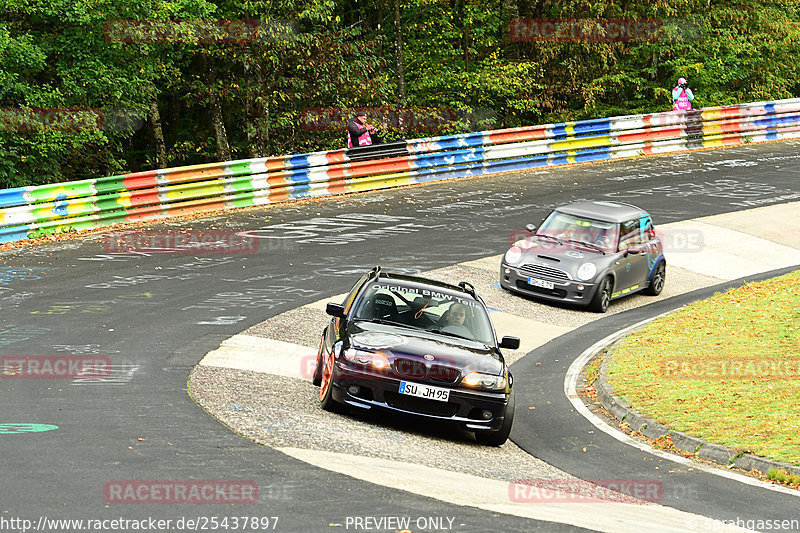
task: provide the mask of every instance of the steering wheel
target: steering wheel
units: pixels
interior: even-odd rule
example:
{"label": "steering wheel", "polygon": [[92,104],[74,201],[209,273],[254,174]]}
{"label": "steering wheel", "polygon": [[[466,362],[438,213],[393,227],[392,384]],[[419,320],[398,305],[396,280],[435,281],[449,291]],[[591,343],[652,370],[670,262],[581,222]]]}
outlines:
{"label": "steering wheel", "polygon": [[470,329],[463,325],[457,324],[452,324],[442,327],[441,330],[442,332],[449,333],[470,339],[474,338]]}

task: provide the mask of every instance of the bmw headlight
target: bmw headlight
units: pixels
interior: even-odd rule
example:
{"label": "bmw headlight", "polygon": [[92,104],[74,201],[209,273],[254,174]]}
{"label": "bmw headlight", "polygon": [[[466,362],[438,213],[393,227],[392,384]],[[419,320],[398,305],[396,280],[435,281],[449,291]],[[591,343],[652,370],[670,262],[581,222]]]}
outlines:
{"label": "bmw headlight", "polygon": [[584,281],[588,281],[594,278],[597,272],[597,266],[593,263],[584,263],[578,268],[577,272],[577,276],[580,280]]}
{"label": "bmw headlight", "polygon": [[522,254],[521,249],[517,246],[513,246],[505,253],[505,262],[510,265],[515,265],[521,260]]}
{"label": "bmw headlight", "polygon": [[343,355],[349,362],[371,367],[376,370],[384,370],[390,366],[389,362],[385,355],[375,352],[371,352],[363,350],[350,348],[346,350]]}
{"label": "bmw headlight", "polygon": [[475,372],[469,372],[461,379],[461,385],[473,388],[477,388],[485,390],[504,390],[506,387],[506,380],[505,376],[501,375],[500,376]]}

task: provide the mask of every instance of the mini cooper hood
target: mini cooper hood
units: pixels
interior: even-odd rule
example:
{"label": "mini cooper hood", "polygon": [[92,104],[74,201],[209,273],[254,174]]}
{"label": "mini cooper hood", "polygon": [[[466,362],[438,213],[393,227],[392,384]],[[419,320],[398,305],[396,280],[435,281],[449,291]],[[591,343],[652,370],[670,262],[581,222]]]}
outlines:
{"label": "mini cooper hood", "polygon": [[556,243],[546,242],[547,246],[528,247],[521,247],[522,257],[518,264],[536,264],[560,269],[574,274],[581,265],[587,262],[602,263],[608,262],[609,258],[617,256],[609,252],[604,253],[589,247],[566,243],[561,245]]}
{"label": "mini cooper hood", "polygon": [[476,371],[498,375],[502,373],[504,364],[490,348],[480,342],[440,335],[435,333],[398,326],[374,323],[362,320],[349,322],[347,329],[351,348],[379,352],[390,358],[404,357],[460,368],[463,372]]}

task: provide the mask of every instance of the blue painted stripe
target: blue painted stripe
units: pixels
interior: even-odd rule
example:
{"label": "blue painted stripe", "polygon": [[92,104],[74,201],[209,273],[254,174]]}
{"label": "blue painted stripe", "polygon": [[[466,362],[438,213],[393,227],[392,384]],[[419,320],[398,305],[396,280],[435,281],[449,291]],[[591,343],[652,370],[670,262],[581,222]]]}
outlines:
{"label": "blue painted stripe", "polygon": [[17,226],[2,228],[0,228],[0,243],[5,243],[28,239],[28,233],[32,228],[28,225],[23,225],[21,226]]}
{"label": "blue painted stripe", "polygon": [[23,195],[26,190],[23,186],[18,188],[4,189],[0,190],[0,207],[7,207],[25,205],[28,203],[25,199]]}
{"label": "blue painted stripe", "polygon": [[757,119],[752,122],[755,126],[767,128],[768,127],[773,127],[793,125],[800,123],[800,113],[795,115],[775,115],[768,118],[763,118]]}
{"label": "blue painted stripe", "polygon": [[293,185],[297,186],[305,184],[309,184],[311,180],[309,176],[310,169],[300,169],[296,170],[292,170],[286,177],[286,180],[290,181]]}
{"label": "blue painted stripe", "polygon": [[444,153],[437,153],[421,155],[416,157],[412,160],[412,164],[418,168],[428,168],[437,166],[458,164],[484,160],[485,158],[485,151],[483,147],[479,147],[474,149],[468,150],[451,151]]}
{"label": "blue painted stripe", "polygon": [[611,158],[611,151],[609,147],[605,147],[603,148],[578,150],[574,157],[577,162],[583,162],[603,160]]}
{"label": "blue painted stripe", "polygon": [[302,168],[310,166],[309,157],[312,154],[297,154],[299,155],[294,155],[288,158],[284,163],[287,168],[292,169]]}

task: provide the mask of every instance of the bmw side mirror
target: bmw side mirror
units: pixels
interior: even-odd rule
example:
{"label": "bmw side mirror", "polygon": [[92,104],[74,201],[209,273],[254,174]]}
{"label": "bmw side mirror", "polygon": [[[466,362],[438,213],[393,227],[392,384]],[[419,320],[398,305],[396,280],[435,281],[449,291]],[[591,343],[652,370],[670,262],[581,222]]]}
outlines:
{"label": "bmw side mirror", "polygon": [[344,306],[340,304],[332,303],[334,302],[329,302],[326,306],[326,313],[331,316],[341,318],[345,318],[345,313]]}
{"label": "bmw side mirror", "polygon": [[537,227],[535,224],[528,224],[527,223],[526,228],[529,232],[533,234],[536,231]]}
{"label": "bmw side mirror", "polygon": [[510,336],[503,336],[498,347],[503,348],[507,348],[513,350],[519,349],[520,343],[520,339],[516,337]]}

